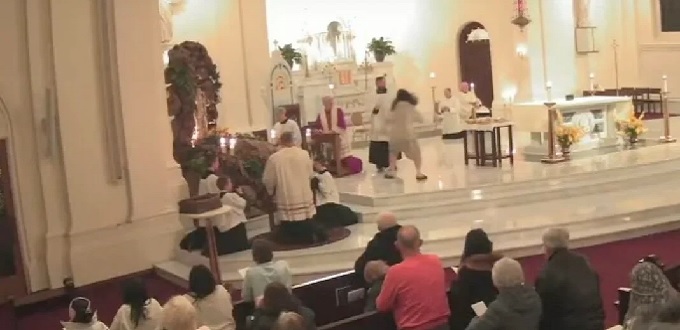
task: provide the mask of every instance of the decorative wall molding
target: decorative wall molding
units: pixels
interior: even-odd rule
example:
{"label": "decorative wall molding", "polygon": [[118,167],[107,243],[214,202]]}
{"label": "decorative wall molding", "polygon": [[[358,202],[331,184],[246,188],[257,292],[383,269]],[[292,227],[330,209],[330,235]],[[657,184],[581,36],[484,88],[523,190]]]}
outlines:
{"label": "decorative wall molding", "polygon": [[661,43],[643,43],[639,44],[639,50],[642,52],[651,52],[672,51],[680,51],[680,42],[676,43],[672,42],[663,42]]}

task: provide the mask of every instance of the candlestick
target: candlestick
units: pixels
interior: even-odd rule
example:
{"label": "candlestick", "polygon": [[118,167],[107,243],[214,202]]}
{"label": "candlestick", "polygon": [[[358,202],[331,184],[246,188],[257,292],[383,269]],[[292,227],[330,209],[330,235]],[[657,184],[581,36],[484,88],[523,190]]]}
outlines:
{"label": "candlestick", "polygon": [[312,137],[311,136],[311,130],[310,128],[306,128],[305,132],[305,136],[308,138]]}
{"label": "candlestick", "polygon": [[276,131],[273,129],[271,129],[270,132],[270,139],[272,143],[274,143],[276,139]]}
{"label": "candlestick", "polygon": [[226,152],[226,144],[227,142],[225,137],[220,137],[219,140],[220,151],[222,152]]}
{"label": "candlestick", "polygon": [[229,150],[231,155],[234,155],[235,151],[235,147],[237,142],[237,139],[235,137],[231,137],[230,139],[229,137]]}
{"label": "candlestick", "polygon": [[547,99],[550,103],[552,100],[552,83],[551,81],[547,81],[546,84]]}
{"label": "candlestick", "polygon": [[472,92],[476,91],[475,90],[475,85],[474,83],[470,83],[470,87]]}
{"label": "candlestick", "polygon": [[663,92],[667,93],[668,91],[668,84],[667,75],[663,75],[662,77],[663,83]]}
{"label": "candlestick", "polygon": [[592,93],[593,92],[595,88],[594,87],[594,81],[595,77],[594,73],[590,73],[589,77],[590,87],[591,95]]}

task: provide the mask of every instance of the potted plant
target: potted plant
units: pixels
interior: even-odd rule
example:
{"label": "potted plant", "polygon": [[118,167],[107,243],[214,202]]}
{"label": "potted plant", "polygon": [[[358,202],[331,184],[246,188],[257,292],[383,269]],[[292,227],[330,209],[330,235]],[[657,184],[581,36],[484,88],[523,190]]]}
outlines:
{"label": "potted plant", "polygon": [[564,158],[569,158],[570,154],[570,147],[574,144],[579,142],[584,135],[584,131],[579,127],[568,125],[563,124],[558,126],[556,130],[556,135],[557,141],[561,149],[562,154]]}
{"label": "potted plant", "polygon": [[627,119],[618,121],[617,126],[619,133],[620,134],[626,137],[627,142],[630,146],[634,146],[638,141],[640,135],[647,131],[647,129],[644,125],[643,121],[644,113],[640,114],[640,116],[636,118],[634,111],[630,110],[630,115]]}
{"label": "potted plant", "polygon": [[377,62],[383,62],[386,56],[395,54],[396,53],[395,49],[390,40],[385,40],[383,36],[379,38],[372,38],[371,42],[367,46],[368,50],[372,52]]}
{"label": "potted plant", "polygon": [[301,64],[302,60],[302,55],[299,51],[294,48],[292,44],[286,44],[282,47],[279,47],[279,50],[283,59],[287,62],[290,67],[292,67],[294,63],[297,64]]}

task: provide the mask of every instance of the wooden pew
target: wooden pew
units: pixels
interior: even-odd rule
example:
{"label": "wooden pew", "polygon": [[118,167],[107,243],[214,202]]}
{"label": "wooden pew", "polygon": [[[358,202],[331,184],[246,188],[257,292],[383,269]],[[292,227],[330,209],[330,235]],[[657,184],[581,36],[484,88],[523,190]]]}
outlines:
{"label": "wooden pew", "polygon": [[391,315],[377,312],[368,312],[333,323],[320,327],[319,330],[374,330],[397,330],[396,325]]}
{"label": "wooden pew", "polygon": [[[616,307],[619,314],[618,316],[619,324],[623,324],[623,321],[628,310],[629,305],[630,295],[631,289],[626,287],[622,287],[617,290],[618,292],[617,296],[618,300],[614,303]],[[675,289],[680,291],[679,289],[680,283],[680,264],[675,266],[665,268],[664,272],[666,276],[669,280]]]}
{"label": "wooden pew", "polygon": [[0,324],[0,328],[4,330],[4,329],[11,330],[18,330],[18,325],[16,316],[16,312],[14,302],[12,298],[5,300],[0,300]]}

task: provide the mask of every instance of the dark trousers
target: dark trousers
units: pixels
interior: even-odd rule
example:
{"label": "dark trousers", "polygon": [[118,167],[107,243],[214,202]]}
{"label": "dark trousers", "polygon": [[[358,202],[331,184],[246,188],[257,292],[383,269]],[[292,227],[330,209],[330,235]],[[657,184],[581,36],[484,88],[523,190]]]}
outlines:
{"label": "dark trousers", "polygon": [[285,244],[313,244],[321,240],[325,240],[327,237],[322,227],[312,220],[308,219],[309,220],[297,221],[281,221],[278,230],[277,240]]}

